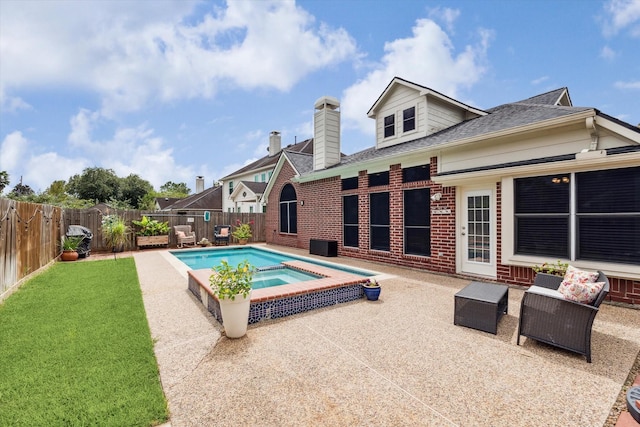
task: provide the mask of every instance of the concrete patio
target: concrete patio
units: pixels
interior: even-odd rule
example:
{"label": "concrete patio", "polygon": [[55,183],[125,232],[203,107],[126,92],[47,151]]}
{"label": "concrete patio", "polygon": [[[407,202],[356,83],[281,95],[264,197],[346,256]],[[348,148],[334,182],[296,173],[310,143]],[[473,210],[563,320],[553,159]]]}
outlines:
{"label": "concrete patio", "polygon": [[[524,339],[522,347],[515,344],[522,289],[509,289],[509,314],[501,319],[497,335],[453,325],[454,294],[470,281],[343,258],[330,259],[347,265],[375,270],[397,276],[383,281],[380,301],[356,301],[250,326],[246,337],[232,341],[222,335],[222,329],[187,290],[187,278],[162,250],[134,253],[162,381],[171,413],[170,426],[215,426],[262,425],[294,426],[409,425],[434,426],[479,426],[498,425],[521,426],[603,426],[640,349],[640,311],[604,304],[593,325],[593,363],[587,364],[584,357]],[[305,251],[275,247],[298,255],[309,256]]]}

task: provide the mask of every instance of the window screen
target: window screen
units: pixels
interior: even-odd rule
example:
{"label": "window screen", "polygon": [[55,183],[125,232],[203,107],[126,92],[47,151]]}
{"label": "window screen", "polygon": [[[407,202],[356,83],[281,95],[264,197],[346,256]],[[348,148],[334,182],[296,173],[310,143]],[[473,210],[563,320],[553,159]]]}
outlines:
{"label": "window screen", "polygon": [[350,247],[358,247],[359,222],[358,211],[358,195],[343,196],[343,245]]}
{"label": "window screen", "polygon": [[405,254],[421,255],[426,256],[430,255],[430,188],[406,190],[404,190],[404,232]]}
{"label": "window screen", "polygon": [[389,195],[388,191],[383,193],[370,193],[370,245],[371,249],[389,251],[390,249],[390,220],[389,199]]}

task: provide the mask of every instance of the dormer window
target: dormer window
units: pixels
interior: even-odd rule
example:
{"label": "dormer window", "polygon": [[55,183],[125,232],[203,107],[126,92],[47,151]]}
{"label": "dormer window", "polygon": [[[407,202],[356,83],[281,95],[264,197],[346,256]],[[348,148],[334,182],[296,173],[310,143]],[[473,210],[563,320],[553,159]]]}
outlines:
{"label": "dormer window", "polygon": [[389,115],[384,118],[384,137],[386,138],[391,137],[395,135],[395,115]]}
{"label": "dormer window", "polygon": [[[415,125],[415,107],[412,107],[407,109],[403,110],[403,133],[409,132],[410,131],[415,130],[416,126]],[[386,127],[385,129],[385,134],[386,132]]]}

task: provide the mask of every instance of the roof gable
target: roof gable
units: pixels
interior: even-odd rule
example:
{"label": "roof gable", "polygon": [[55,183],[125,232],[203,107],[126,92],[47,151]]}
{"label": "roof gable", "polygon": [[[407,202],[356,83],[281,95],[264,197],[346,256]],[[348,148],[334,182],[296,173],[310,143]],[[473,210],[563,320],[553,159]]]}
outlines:
{"label": "roof gable", "polygon": [[562,88],[556,89],[545,93],[534,96],[518,102],[516,103],[529,104],[533,104],[570,107],[573,106],[570,98],[567,86]]}
{"label": "roof gable", "polygon": [[401,85],[414,90],[421,96],[431,96],[445,103],[467,111],[476,115],[487,115],[485,111],[470,106],[427,87],[409,81],[395,76],[366,114],[370,117],[375,117],[376,113],[388,99],[397,86]]}
{"label": "roof gable", "polygon": [[[276,155],[272,156],[267,155],[220,179],[225,181],[238,176],[241,175],[249,174],[254,171],[259,171],[273,169],[275,166],[280,156]],[[293,152],[313,154],[313,138],[310,138],[301,142],[285,147],[281,152],[285,150]]]}
{"label": "roof gable", "polygon": [[222,209],[222,186],[216,186],[190,196],[180,199],[173,204],[165,208],[165,210],[190,209],[197,209],[220,210]]}

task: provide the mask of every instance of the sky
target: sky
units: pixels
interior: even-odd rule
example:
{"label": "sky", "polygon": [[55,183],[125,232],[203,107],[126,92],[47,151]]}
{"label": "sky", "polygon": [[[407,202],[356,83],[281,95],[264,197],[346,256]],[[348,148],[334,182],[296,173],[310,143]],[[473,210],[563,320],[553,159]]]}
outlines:
{"label": "sky", "polygon": [[516,101],[567,86],[574,106],[590,106],[633,125],[640,124],[640,0],[509,0],[426,1],[414,0],[175,0],[72,0],[0,0],[0,169],[11,175],[7,193],[20,182],[41,193],[55,180],[65,180],[91,166],[111,169],[122,178],[135,173],[157,188],[167,182],[185,182],[194,191],[196,176],[204,176],[207,188],[222,177],[267,154],[269,132],[281,131],[283,146],[312,137],[313,105],[318,98],[328,95],[341,100],[341,152],[351,154],[374,145],[374,122],[366,113],[395,75],[482,109]]}

